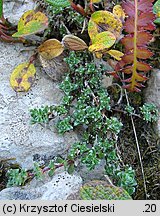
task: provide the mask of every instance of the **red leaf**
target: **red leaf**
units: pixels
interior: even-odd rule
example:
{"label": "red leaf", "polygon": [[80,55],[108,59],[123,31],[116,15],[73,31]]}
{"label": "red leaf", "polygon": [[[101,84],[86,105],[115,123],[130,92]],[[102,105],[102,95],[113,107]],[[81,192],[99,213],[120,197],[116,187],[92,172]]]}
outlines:
{"label": "red leaf", "polygon": [[133,70],[133,66],[127,66],[124,70],[123,68],[123,72],[126,74],[131,74]]}
{"label": "red leaf", "polygon": [[148,11],[148,10],[152,9],[152,2],[154,2],[154,0],[139,0],[138,3],[138,10],[144,11]]}
{"label": "red leaf", "polygon": [[151,12],[153,11],[149,12],[141,13],[138,17],[138,26],[147,26],[148,24],[149,23],[153,21],[154,21],[155,17],[155,15]]}
{"label": "red leaf", "polygon": [[124,1],[123,0],[122,7],[125,11],[125,13],[131,17],[134,17],[135,13],[135,8],[134,3],[128,0]]}
{"label": "red leaf", "polygon": [[[142,26],[143,30],[147,30],[152,31],[156,29],[156,27],[153,22],[152,22],[148,23],[148,25],[143,27]],[[140,27],[139,30],[141,30]]]}
{"label": "red leaf", "polygon": [[137,46],[143,46],[148,44],[152,38],[153,37],[150,33],[143,31],[139,31],[141,32],[137,32]]}
{"label": "red leaf", "polygon": [[137,58],[144,59],[150,58],[153,54],[150,50],[148,50],[145,48],[137,48]]}
{"label": "red leaf", "polygon": [[112,71],[114,72],[107,72],[107,74],[112,75],[114,78],[119,79],[119,77],[116,71]]}
{"label": "red leaf", "polygon": [[118,62],[115,67],[115,71],[117,71],[117,72],[121,70],[122,70],[122,69],[125,65],[126,63],[122,60]]}
{"label": "red leaf", "polygon": [[133,89],[131,84],[130,84],[126,85],[124,85],[123,88],[127,89],[132,92],[136,91],[134,92],[139,92],[142,91],[138,88],[134,86]]}
{"label": "red leaf", "polygon": [[132,79],[132,77],[129,78],[121,81],[124,82],[130,83]]}
{"label": "red leaf", "polygon": [[122,59],[125,63],[129,64],[132,63],[134,58],[133,53],[129,54],[127,54],[122,57]]}
{"label": "red leaf", "polygon": [[130,33],[134,33],[134,18],[128,18],[125,23],[125,28],[126,32]]}
{"label": "red leaf", "polygon": [[121,42],[125,47],[126,50],[130,50],[133,49],[134,46],[133,41],[133,36],[134,35],[130,34],[128,35],[121,40]]}
{"label": "red leaf", "polygon": [[[136,45],[140,47],[142,46],[143,47],[148,44],[151,39],[152,39],[152,35],[149,33],[144,31],[140,31],[138,32],[137,33],[137,43]],[[126,50],[132,50],[134,47],[134,37],[133,39],[134,35],[132,34],[130,34],[128,35],[121,40],[122,44],[125,46]]]}
{"label": "red leaf", "polygon": [[152,67],[146,63],[142,62],[137,62],[137,70],[145,72],[147,72],[152,69]]}
{"label": "red leaf", "polygon": [[148,78],[147,77],[137,73],[135,77],[136,77],[136,80],[142,82],[147,80]]}

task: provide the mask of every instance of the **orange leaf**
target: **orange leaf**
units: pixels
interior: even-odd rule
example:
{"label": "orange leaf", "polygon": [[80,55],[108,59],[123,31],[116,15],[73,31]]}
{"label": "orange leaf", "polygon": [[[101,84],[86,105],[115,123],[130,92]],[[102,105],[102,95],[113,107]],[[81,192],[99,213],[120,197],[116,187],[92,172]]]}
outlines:
{"label": "orange leaf", "polygon": [[67,35],[63,38],[62,42],[66,48],[70,49],[71,50],[77,51],[84,50],[88,48],[87,44],[81,39],[79,37],[72,35]]}
{"label": "orange leaf", "polygon": [[50,39],[41,44],[38,48],[38,53],[44,58],[49,60],[58,56],[63,52],[64,48],[60,41],[59,41],[56,39]]}

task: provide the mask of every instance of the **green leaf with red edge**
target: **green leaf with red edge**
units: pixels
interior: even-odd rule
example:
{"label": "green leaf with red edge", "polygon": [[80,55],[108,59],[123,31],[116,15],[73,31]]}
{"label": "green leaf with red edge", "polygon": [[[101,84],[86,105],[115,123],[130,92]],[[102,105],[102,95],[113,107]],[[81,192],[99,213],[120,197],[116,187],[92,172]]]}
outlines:
{"label": "green leaf with red edge", "polygon": [[132,92],[139,92],[142,90],[138,89],[145,86],[140,83],[136,82],[135,81],[133,86],[132,83],[128,84],[129,85],[125,85],[122,87]]}
{"label": "green leaf with red edge", "polygon": [[28,91],[33,83],[35,79],[36,70],[33,64],[30,64],[28,61],[17,66],[13,71],[10,77],[10,84],[13,89],[17,92],[21,92]]}
{"label": "green leaf with red edge", "polygon": [[127,74],[131,74],[133,71],[133,66],[128,66],[123,69],[123,73]]}
{"label": "green leaf with red edge", "polygon": [[11,36],[14,37],[23,37],[29,35],[31,35],[44,30],[48,27],[48,19],[45,14],[44,14],[41,12],[35,12],[34,10],[30,10],[26,12],[25,12],[20,19],[18,25],[18,32],[15,33]]}

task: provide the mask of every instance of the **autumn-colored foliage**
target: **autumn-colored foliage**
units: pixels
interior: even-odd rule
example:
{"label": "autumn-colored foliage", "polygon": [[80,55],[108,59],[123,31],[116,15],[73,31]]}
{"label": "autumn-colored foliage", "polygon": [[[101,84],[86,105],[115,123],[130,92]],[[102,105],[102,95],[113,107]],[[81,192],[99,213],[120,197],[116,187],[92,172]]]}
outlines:
{"label": "autumn-colored foliage", "polygon": [[104,10],[97,11],[92,14],[88,24],[88,33],[91,39],[91,43],[92,43],[89,47],[89,51],[95,53],[95,54],[97,58],[101,58],[103,55],[107,53],[113,57],[118,60],[120,60],[123,55],[123,53],[117,50],[114,50],[110,49],[121,36],[121,33],[123,25],[123,20],[125,16],[125,15],[120,5],[118,5],[113,8],[113,13],[112,13],[108,11],[102,11]]}
{"label": "autumn-colored foliage", "polygon": [[131,1],[127,0],[122,3],[122,6],[127,16],[127,18],[124,27],[125,32],[128,33],[121,41],[124,46],[125,50],[125,54],[120,62],[116,66],[116,71],[125,73],[125,79],[121,80],[124,84],[124,88],[126,88],[130,91],[134,91],[138,92],[143,85],[147,78],[145,74],[152,68],[149,64],[144,61],[149,58],[154,54],[149,50],[148,51],[147,46],[152,39],[152,35],[153,34],[149,33],[155,29],[155,27],[153,23],[155,16],[152,11],[152,6],[153,0],[137,0]]}
{"label": "autumn-colored foliage", "polygon": [[33,11],[35,10],[30,10],[26,12],[25,12],[20,19],[18,23],[18,32],[17,32],[11,36],[14,37],[23,37],[29,35],[34,34],[38,32],[42,31],[48,27],[48,19],[44,13],[38,11],[38,12]]}

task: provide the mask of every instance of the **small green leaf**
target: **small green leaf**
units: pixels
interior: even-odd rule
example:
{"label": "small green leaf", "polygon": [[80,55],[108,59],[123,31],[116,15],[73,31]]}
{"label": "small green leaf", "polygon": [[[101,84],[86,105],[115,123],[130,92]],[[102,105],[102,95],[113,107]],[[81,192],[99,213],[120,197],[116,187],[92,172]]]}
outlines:
{"label": "small green leaf", "polygon": [[3,15],[3,0],[0,0],[0,19]]}
{"label": "small green leaf", "polygon": [[160,18],[158,18],[153,22],[156,24],[160,24]]}
{"label": "small green leaf", "polygon": [[69,174],[73,174],[73,173],[75,169],[74,164],[73,162],[70,166],[69,164],[68,170],[67,170]]}
{"label": "small green leaf", "polygon": [[157,0],[155,4],[153,6],[153,11],[159,18],[160,16],[160,0]]}
{"label": "small green leaf", "polygon": [[153,6],[153,12],[156,14],[157,18],[154,22],[156,24],[160,24],[160,0],[157,0],[155,4]]}
{"label": "small green leaf", "polygon": [[67,0],[44,0],[51,5],[56,8],[64,8],[70,6],[70,2]]}

